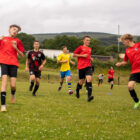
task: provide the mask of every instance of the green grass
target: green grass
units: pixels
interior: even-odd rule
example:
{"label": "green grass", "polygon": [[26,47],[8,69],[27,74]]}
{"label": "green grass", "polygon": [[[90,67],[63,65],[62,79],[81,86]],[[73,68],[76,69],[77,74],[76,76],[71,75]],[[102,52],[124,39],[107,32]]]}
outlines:
{"label": "green grass", "polygon": [[[8,112],[0,112],[0,140],[110,140],[139,140],[140,134],[140,110],[132,110],[133,104],[134,104],[127,90],[127,86],[125,85],[118,86],[116,85],[112,91],[109,90],[109,85],[106,84],[100,87],[93,85],[93,93],[95,97],[95,100],[89,103],[87,101],[87,96],[85,92],[85,88],[82,89],[80,99],[76,99],[75,95],[71,95],[71,96],[67,94],[67,86],[65,83],[61,92],[57,92],[58,83],[49,83],[43,79],[36,97],[31,96],[31,94],[28,90],[29,85],[28,81],[18,81],[17,83],[16,104],[10,104],[10,90],[8,87],[7,100],[7,106]],[[139,85],[136,85],[136,90],[140,93]],[[75,89],[76,84],[73,84],[73,89]],[[107,94],[111,92],[111,95]]]}

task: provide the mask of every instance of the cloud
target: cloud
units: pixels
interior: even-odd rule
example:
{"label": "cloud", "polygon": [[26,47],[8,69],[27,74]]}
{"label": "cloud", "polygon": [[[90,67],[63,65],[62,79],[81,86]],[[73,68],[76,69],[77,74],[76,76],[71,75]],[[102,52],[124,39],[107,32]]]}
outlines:
{"label": "cloud", "polygon": [[134,34],[139,34],[140,36],[139,17],[140,10],[139,8],[140,2],[136,0],[106,0],[108,1],[100,0],[62,0],[23,0],[21,1],[17,0],[9,1],[11,0],[0,1],[1,16],[0,14],[0,34],[6,34],[9,26],[9,25],[14,23],[18,24],[23,28],[22,32],[33,33],[45,33],[68,32],[76,32],[85,31],[100,32],[117,33],[117,27],[119,23],[121,27],[121,34],[128,32]]}

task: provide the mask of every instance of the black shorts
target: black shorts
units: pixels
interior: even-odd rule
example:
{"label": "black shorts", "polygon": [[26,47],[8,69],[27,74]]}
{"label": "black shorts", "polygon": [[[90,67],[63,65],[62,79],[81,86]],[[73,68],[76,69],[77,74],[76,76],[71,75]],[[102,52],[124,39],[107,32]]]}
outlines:
{"label": "black shorts", "polygon": [[16,78],[17,77],[17,73],[18,67],[14,65],[1,64],[1,74],[4,75],[9,75],[11,77],[15,77]]}
{"label": "black shorts", "polygon": [[109,83],[115,80],[113,79],[115,78],[109,78],[108,81]]}
{"label": "black shorts", "polygon": [[130,81],[134,81],[140,83],[140,73],[133,73],[135,74],[131,74],[129,80]]}
{"label": "black shorts", "polygon": [[103,83],[103,79],[99,79],[99,83]]}
{"label": "black shorts", "polygon": [[80,69],[79,72],[79,79],[86,79],[84,78],[88,75],[91,75],[91,77],[93,72],[91,67],[85,67],[87,68]]}
{"label": "black shorts", "polygon": [[29,71],[30,75],[35,75],[36,78],[41,78],[41,71],[33,71],[31,70]]}

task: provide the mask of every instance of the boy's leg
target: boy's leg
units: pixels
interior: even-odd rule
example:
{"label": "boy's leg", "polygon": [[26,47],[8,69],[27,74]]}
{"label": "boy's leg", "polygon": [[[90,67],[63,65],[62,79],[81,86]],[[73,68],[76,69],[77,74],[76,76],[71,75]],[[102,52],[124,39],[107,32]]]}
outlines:
{"label": "boy's leg", "polygon": [[8,83],[8,65],[4,64],[1,64],[2,79],[1,88],[1,111],[7,111],[6,108],[6,91]]}
{"label": "boy's leg", "polygon": [[91,75],[87,75],[86,78],[87,82],[87,86],[88,96],[88,101],[89,101],[93,100],[92,91],[92,76]]}
{"label": "boy's leg", "polygon": [[70,95],[74,93],[73,92],[71,89],[71,73],[69,69],[67,72],[66,70],[66,74],[65,74],[68,86],[68,90]]}
{"label": "boy's leg", "polygon": [[78,75],[79,73],[79,80],[77,84],[76,91],[76,97],[79,98],[80,98],[80,94],[79,93],[80,89],[82,89],[82,86],[84,82],[85,76],[85,69],[81,69],[81,71],[80,69]]}
{"label": "boy's leg", "polygon": [[15,99],[16,85],[16,77],[11,77],[10,80],[11,94],[11,103],[15,103]]}
{"label": "boy's leg", "polygon": [[30,84],[29,91],[32,91],[34,84],[35,80],[35,76],[34,73],[30,75]]}
{"label": "boy's leg", "polygon": [[73,91],[71,89],[71,76],[67,76],[66,79],[67,77],[68,88],[69,94],[73,94]]}
{"label": "boy's leg", "polygon": [[40,78],[36,78],[36,84],[33,91],[32,95],[35,96],[36,96],[36,93],[39,88],[40,82]]}
{"label": "boy's leg", "polygon": [[59,92],[62,88],[62,87],[64,80],[65,76],[65,72],[60,72],[60,78],[61,76],[60,82],[60,86],[59,84],[58,90]]}
{"label": "boy's leg", "polygon": [[139,102],[139,100],[135,91],[134,87],[136,82],[134,81],[129,81],[128,84],[128,89],[132,98],[133,98],[134,102],[137,102],[135,103]]}
{"label": "boy's leg", "polygon": [[6,108],[6,92],[8,81],[8,76],[6,75],[2,75],[2,79],[1,90],[1,111],[7,111]]}
{"label": "boy's leg", "polygon": [[110,82],[111,84],[110,90],[111,89],[112,91],[114,83],[113,81]]}
{"label": "boy's leg", "polygon": [[82,89],[82,86],[84,82],[84,79],[80,79],[77,84],[76,91],[76,97],[79,98],[80,98],[80,94],[79,93],[80,89]]}
{"label": "boy's leg", "polygon": [[34,89],[32,93],[33,96],[36,96],[36,93],[38,89],[40,84],[41,72],[39,71],[37,72],[35,72],[35,76],[36,84],[34,87]]}

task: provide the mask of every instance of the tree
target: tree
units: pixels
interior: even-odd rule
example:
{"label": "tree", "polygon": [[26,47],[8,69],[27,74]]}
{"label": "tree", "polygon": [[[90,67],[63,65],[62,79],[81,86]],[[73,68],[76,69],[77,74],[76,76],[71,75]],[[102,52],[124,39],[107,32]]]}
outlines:
{"label": "tree", "polygon": [[16,36],[21,40],[26,51],[33,49],[33,42],[35,39],[36,38],[32,36],[25,33],[21,33]]}

